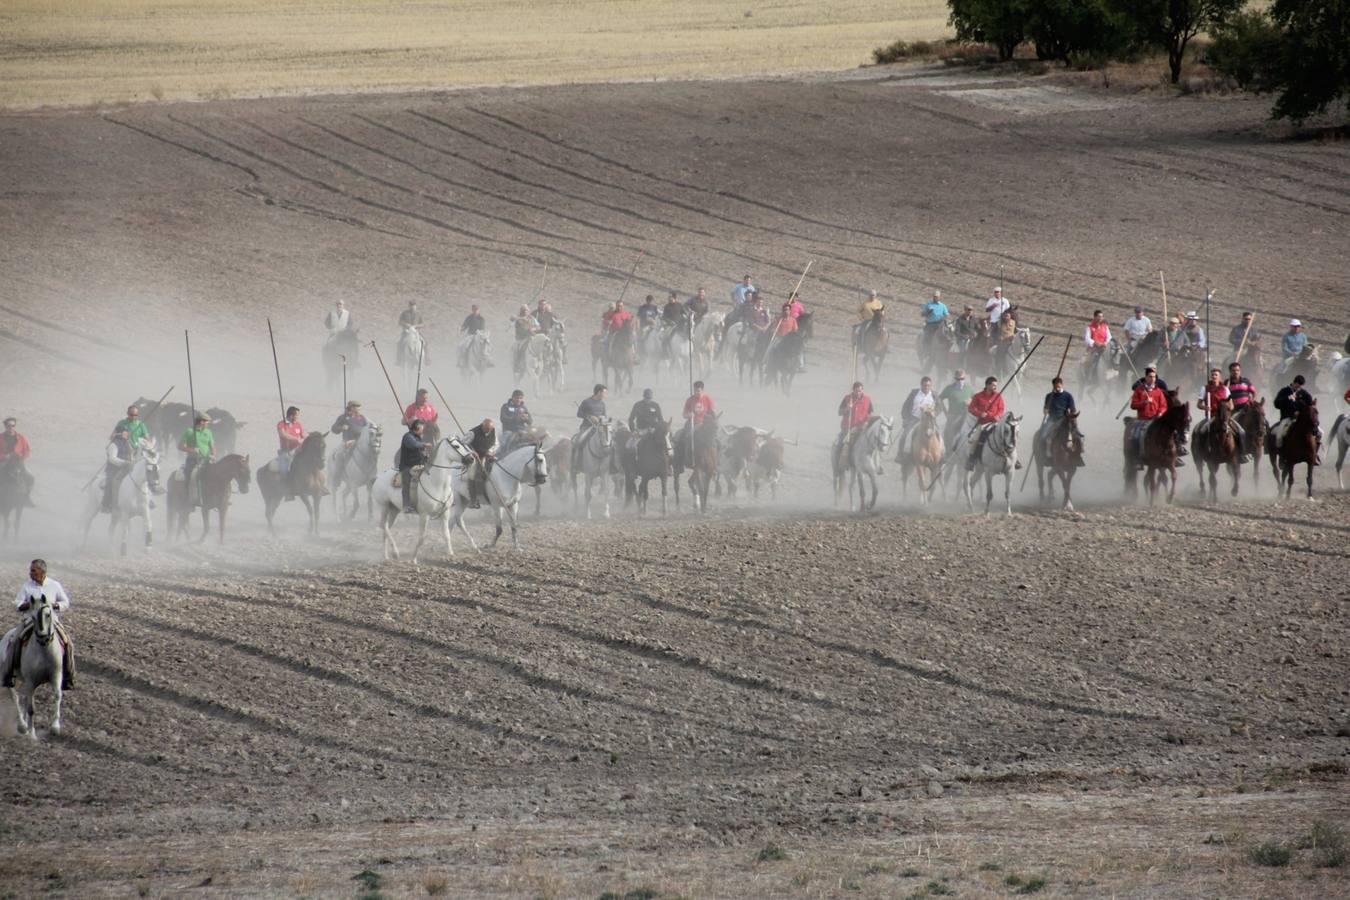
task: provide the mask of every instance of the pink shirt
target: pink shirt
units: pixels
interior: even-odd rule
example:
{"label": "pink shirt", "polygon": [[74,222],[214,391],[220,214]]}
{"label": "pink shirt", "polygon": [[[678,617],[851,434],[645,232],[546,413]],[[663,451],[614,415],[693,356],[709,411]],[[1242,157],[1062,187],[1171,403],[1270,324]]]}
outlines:
{"label": "pink shirt", "polygon": [[280,449],[287,451],[297,449],[302,443],[306,433],[304,427],[299,421],[291,422],[283,420],[277,426],[280,444]]}

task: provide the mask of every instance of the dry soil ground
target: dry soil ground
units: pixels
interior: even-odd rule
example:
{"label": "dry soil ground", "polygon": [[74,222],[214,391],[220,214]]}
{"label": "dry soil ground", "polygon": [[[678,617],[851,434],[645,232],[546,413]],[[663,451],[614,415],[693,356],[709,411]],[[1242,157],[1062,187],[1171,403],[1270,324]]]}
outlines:
{"label": "dry soil ground", "polygon": [[[1118,321],[1136,301],[1156,312],[1156,269],[1167,268],[1173,310],[1216,284],[1215,331],[1252,306],[1263,325],[1297,313],[1318,340],[1342,342],[1350,322],[1344,291],[1350,161],[1343,146],[1279,140],[1258,102],[1130,96],[999,76],[902,73],[896,77],[577,87],[171,105],[0,118],[7,179],[0,229],[3,402],[34,438],[40,505],[4,557],[16,580],[26,556],[43,552],[74,595],[84,671],[61,739],[4,742],[5,890],[105,894],[356,894],[366,868],[391,892],[579,896],[650,888],[666,895],[1004,895],[1037,876],[1053,894],[1306,896],[1345,893],[1345,872],[1303,849],[1287,870],[1251,865],[1248,850],[1346,819],[1348,503],[1323,471],[1317,503],[1260,500],[1156,510],[1121,504],[1113,408],[1095,414],[1080,516],[1026,510],[1012,520],[914,515],[889,474],[880,514],[863,521],[831,513],[822,461],[849,373],[843,337],[861,289],[878,285],[904,320],[933,284],[955,299],[987,295],[1000,269],[1038,334],[1071,335],[1098,305]],[[258,463],[269,453],[276,407],[263,316],[277,324],[288,393],[319,426],[341,402],[317,377],[318,318],[340,296],[383,343],[403,302],[418,298],[443,349],[471,301],[483,303],[500,335],[509,307],[533,294],[546,259],[555,306],[581,324],[616,294],[641,248],[636,294],[706,283],[717,301],[746,269],[780,297],[807,259],[815,259],[806,300],[820,312],[811,370],[789,401],[711,379],[730,419],[799,434],[781,504],[720,502],[711,518],[579,523],[555,500],[524,533],[528,548],[424,565],[382,564],[369,528],[329,526],[308,542],[290,505],[277,542],[262,536],[256,495],[238,499],[231,542],[115,560],[101,541],[74,555],[72,498],[125,398],[182,383],[181,329],[193,329],[198,402],[236,410]],[[431,367],[463,418],[495,411],[510,383],[461,384],[443,352]],[[891,411],[915,377],[903,352],[871,392]],[[387,422],[392,402],[368,359],[352,385]],[[584,387],[533,404],[554,430],[563,430]]]}

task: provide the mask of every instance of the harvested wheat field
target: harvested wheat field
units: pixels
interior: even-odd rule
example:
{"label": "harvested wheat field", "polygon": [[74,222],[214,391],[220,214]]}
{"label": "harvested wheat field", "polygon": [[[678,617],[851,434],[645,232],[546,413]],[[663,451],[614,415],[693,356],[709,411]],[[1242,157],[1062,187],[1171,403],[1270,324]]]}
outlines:
{"label": "harvested wheat field", "polygon": [[[1345,299],[1349,157],[1341,144],[1290,140],[1266,123],[1266,102],[1110,90],[1061,76],[918,67],[738,80],[488,88],[12,112],[0,117],[0,409],[28,435],[36,484],[19,533],[0,552],[6,583],[17,587],[28,558],[43,555],[74,601],[66,619],[81,649],[79,682],[64,698],[64,733],[49,734],[50,693],[37,696],[38,741],[16,735],[12,707],[0,704],[0,894],[69,896],[1338,896],[1348,893],[1343,832],[1350,820],[1350,499],[1337,485],[1333,444],[1306,500],[1301,469],[1292,499],[1277,498],[1268,459],[1246,468],[1235,499],[1222,471],[1218,503],[1199,501],[1195,466],[1181,469],[1175,504],[1124,490],[1120,385],[1082,405],[1086,464],[1074,484],[1077,512],[1041,504],[1016,472],[1011,517],[988,516],[948,487],[924,508],[904,490],[892,447],[875,510],[859,516],[835,499],[828,452],[852,374],[848,333],[865,290],[889,303],[894,342],[881,374],[867,379],[878,412],[892,417],[916,382],[918,305],[939,287],[956,308],[982,303],[999,279],[1043,345],[1008,409],[1037,423],[1048,376],[1101,307],[1115,328],[1137,303],[1161,319],[1158,270],[1166,272],[1170,313],[1203,306],[1207,289],[1216,346],[1247,308],[1273,339],[1297,315],[1326,352],[1350,333]],[[771,430],[788,441],[778,490],[715,495],[702,515],[691,510],[688,486],[641,517],[621,497],[597,498],[590,519],[552,471],[521,508],[521,549],[473,551],[462,533],[449,559],[436,524],[415,568],[408,558],[417,527],[402,516],[394,527],[402,561],[384,561],[378,527],[323,500],[319,534],[309,536],[301,503],[283,503],[268,535],[257,480],[233,501],[224,542],[190,543],[165,533],[165,497],[152,513],[153,546],[135,519],[125,559],[105,516],[84,540],[82,485],[97,476],[109,428],[136,396],[189,403],[183,329],[189,331],[198,408],[225,408],[243,423],[236,450],[256,470],[274,456],[279,399],[267,321],[274,329],[286,403],[322,432],[343,407],[341,384],[324,378],[322,317],[341,298],[392,369],[387,381],[368,345],[348,370],[347,394],[384,428],[382,468],[400,435],[416,373],[393,365],[399,311],[416,301],[430,350],[421,383],[435,382],[446,429],[496,415],[513,387],[525,388],[548,446],[573,433],[592,369],[588,340],[631,276],[627,300],[706,287],[715,310],[748,271],[776,309],[810,261],[801,295],[815,318],[805,369],[790,391],[744,382],[718,358],[704,375],[725,424]],[[511,373],[509,316],[542,293],[569,325],[565,386],[519,382]],[[640,370],[631,389],[614,387],[608,414],[623,419],[645,385],[678,424],[689,375]],[[454,344],[471,303],[486,315],[497,364],[480,380],[460,372]],[[353,74],[352,87],[428,86],[390,65]],[[1318,371],[1323,428],[1342,410],[1328,353]],[[266,93],[298,85],[290,63],[230,91]],[[489,512],[470,511],[468,531],[480,546],[493,536]],[[61,86],[16,106],[88,101]],[[759,10],[748,21],[791,20],[794,6]],[[532,80],[530,66],[466,80]]]}

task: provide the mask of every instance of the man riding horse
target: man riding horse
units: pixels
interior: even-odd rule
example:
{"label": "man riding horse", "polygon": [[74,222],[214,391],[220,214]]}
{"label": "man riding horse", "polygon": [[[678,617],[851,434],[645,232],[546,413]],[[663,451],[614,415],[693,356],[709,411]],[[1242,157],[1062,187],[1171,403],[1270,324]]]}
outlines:
{"label": "man riding horse", "polygon": [[[1280,419],[1271,430],[1275,445],[1279,447],[1285,433],[1301,411],[1315,404],[1315,400],[1305,386],[1306,380],[1303,374],[1294,376],[1291,383],[1280,391],[1274,399],[1274,405],[1280,414]],[[1316,442],[1317,464],[1321,463],[1322,444],[1324,435],[1319,424],[1314,430]]]}
{"label": "man riding horse", "polygon": [[[1003,418],[1006,408],[1002,395],[998,388],[998,379],[994,376],[990,376],[985,379],[985,385],[983,390],[973,395],[967,407],[967,411],[976,421],[977,433],[966,462],[967,471],[973,471],[985,443],[994,426]],[[1019,470],[1023,465],[1018,461],[1015,467]]]}
{"label": "man riding horse", "polygon": [[664,416],[660,406],[653,398],[653,389],[645,388],[642,395],[642,399],[636,402],[629,413],[628,422],[630,433],[628,450],[633,450],[641,438],[653,432],[664,420]]}
{"label": "man riding horse", "polygon": [[1087,355],[1084,364],[1085,381],[1095,381],[1101,371],[1103,359],[1112,339],[1110,328],[1106,322],[1103,310],[1098,309],[1094,311],[1091,321],[1085,326],[1084,339]]}
{"label": "man riding horse", "polygon": [[503,455],[515,448],[515,442],[528,433],[533,424],[532,415],[526,405],[524,392],[516,388],[498,412],[501,424]]}
{"label": "man riding horse", "polygon": [[948,307],[941,301],[941,290],[934,290],[932,297],[920,310],[923,326],[921,345],[925,357],[930,357],[934,342],[949,314]]}
{"label": "man riding horse", "polygon": [[[369,424],[367,418],[361,413],[361,402],[352,400],[347,403],[343,413],[336,418],[329,432],[339,436],[340,445],[335,454],[334,468],[340,478],[345,469],[346,459],[354,447],[362,432]],[[336,491],[340,485],[336,480],[330,489]]]}
{"label": "man riding horse", "polygon": [[422,439],[425,425],[423,420],[414,418],[408,423],[408,430],[402,438],[398,454],[398,466],[401,478],[401,487],[403,510],[406,515],[416,513],[412,500],[412,491],[414,480],[414,470],[426,465],[430,445]]}
{"label": "man riding horse", "polygon": [[475,509],[480,508],[482,501],[487,499],[486,494],[487,481],[496,457],[498,436],[492,418],[485,418],[481,423],[473,427],[460,439],[472,454],[474,460],[468,465],[467,476],[469,488],[469,507]]}
{"label": "man riding horse", "polygon": [[59,582],[47,576],[47,563],[41,558],[31,560],[28,579],[19,589],[16,598],[16,608],[21,616],[20,625],[10,630],[0,642],[4,650],[0,665],[0,686],[13,688],[15,675],[22,657],[23,645],[29,638],[36,624],[30,611],[37,600],[44,600],[52,610],[53,624],[59,640],[64,644],[62,690],[68,690],[74,686],[75,672],[74,649],[68,633],[56,615],[69,609],[70,599]]}
{"label": "man riding horse", "polygon": [[854,382],[849,393],[840,401],[837,414],[841,416],[840,431],[834,446],[835,473],[841,472],[847,467],[854,444],[872,414],[872,400],[864,391],[863,382]]}
{"label": "man riding horse", "polygon": [[868,298],[860,304],[858,312],[859,320],[853,327],[853,343],[861,350],[863,346],[864,336],[877,320],[877,313],[884,313],[884,303],[880,299],[875,289],[869,291]]}
{"label": "man riding horse", "polygon": [[1052,390],[1045,395],[1043,406],[1043,423],[1037,434],[1035,439],[1044,457],[1048,458],[1048,441],[1067,416],[1078,413],[1073,395],[1064,388],[1064,381],[1062,377],[1057,376],[1052,379]]}
{"label": "man riding horse", "polygon": [[605,401],[607,394],[607,386],[598,383],[594,386],[592,395],[580,402],[576,416],[582,423],[572,441],[572,461],[574,470],[578,467],[578,459],[584,444],[596,426],[600,425],[607,417]]}
{"label": "man riding horse", "polygon": [[686,399],[681,413],[685,423],[677,444],[677,453],[692,466],[691,445],[693,429],[703,424],[707,416],[715,412],[715,403],[712,397],[705,392],[705,383],[700,380],[693,383],[693,393]]}
{"label": "man riding horse", "polygon": [[182,433],[178,445],[179,450],[185,454],[183,473],[189,505],[195,507],[201,505],[200,480],[200,469],[203,464],[214,459],[214,436],[210,428],[210,418],[204,413],[199,413],[194,420],[193,426]]}
{"label": "man riding horse", "polygon": [[32,475],[27,471],[26,464],[31,455],[31,447],[26,437],[17,431],[17,419],[11,416],[5,419],[3,432],[0,432],[0,465],[11,465],[17,467],[19,478],[23,485],[24,505],[33,506],[30,494],[35,481]]}

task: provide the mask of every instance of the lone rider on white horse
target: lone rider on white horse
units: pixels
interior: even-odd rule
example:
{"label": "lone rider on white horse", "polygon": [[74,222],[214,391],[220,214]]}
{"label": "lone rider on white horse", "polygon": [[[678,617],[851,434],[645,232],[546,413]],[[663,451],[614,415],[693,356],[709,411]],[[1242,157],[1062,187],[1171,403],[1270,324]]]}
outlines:
{"label": "lone rider on white horse", "polygon": [[526,305],[522,304],[519,308],[518,314],[510,318],[509,322],[513,325],[515,341],[513,348],[513,371],[519,371],[523,369],[524,356],[531,336],[541,330],[539,324]]}
{"label": "lone rider on white horse", "polygon": [[178,447],[186,456],[183,468],[184,481],[189,505],[194,507],[201,504],[200,485],[200,470],[202,465],[214,459],[214,437],[210,427],[210,418],[204,413],[200,413],[195,417],[193,426],[182,433]]}
{"label": "lone rider on white horse", "polygon": [[18,591],[16,598],[16,607],[21,616],[21,624],[10,630],[0,642],[3,653],[0,662],[0,686],[10,688],[14,687],[14,677],[20,661],[22,643],[35,622],[30,612],[34,600],[45,597],[53,612],[53,623],[64,646],[64,666],[62,690],[67,690],[74,686],[75,669],[73,645],[66,630],[56,615],[69,609],[70,600],[61,584],[54,579],[48,578],[46,562],[40,558],[31,560],[28,579]]}
{"label": "lone rider on white horse", "polygon": [[[345,468],[346,457],[354,447],[363,430],[368,426],[369,422],[361,411],[361,402],[350,400],[343,413],[336,418],[330,430],[332,434],[339,436],[340,445],[335,454],[334,470],[341,475]],[[335,483],[331,487],[335,492],[339,484]]]}
{"label": "lone rider on white horse", "polygon": [[575,469],[582,447],[592,432],[607,416],[605,401],[608,391],[604,384],[595,384],[592,395],[579,404],[577,415],[582,424],[572,440],[573,468]]}

